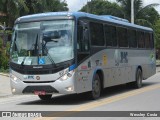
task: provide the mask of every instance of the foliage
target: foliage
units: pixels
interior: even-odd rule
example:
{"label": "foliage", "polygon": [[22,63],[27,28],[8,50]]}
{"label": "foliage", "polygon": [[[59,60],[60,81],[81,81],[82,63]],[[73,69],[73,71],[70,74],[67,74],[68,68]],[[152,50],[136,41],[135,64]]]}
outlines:
{"label": "foliage", "polygon": [[[150,4],[144,7],[143,6],[143,1],[141,0],[134,0],[134,15],[135,23],[141,25],[150,27],[154,27],[153,26],[158,19],[159,15],[157,11],[154,8],[154,7],[160,5],[158,4]],[[121,7],[123,10],[125,15],[125,19],[128,19],[130,22],[131,18],[131,0],[117,0],[117,2],[119,2]]]}
{"label": "foliage", "polygon": [[107,14],[120,17],[124,17],[124,14],[121,8],[118,4],[114,2],[115,3],[108,2],[110,1],[98,0],[93,0],[89,2],[84,6],[82,8],[80,11],[84,12],[88,12],[93,14],[102,15],[107,15]]}
{"label": "foliage", "polygon": [[21,8],[25,8],[26,12],[28,10],[23,0],[1,0],[0,3],[0,12],[6,15],[3,17],[2,18],[2,23],[5,22],[6,22],[7,26],[12,26],[14,22],[14,21],[19,15],[19,11],[21,11]]}
{"label": "foliage", "polygon": [[0,71],[3,71],[8,69],[9,56],[7,55],[7,51],[8,51],[10,46],[9,41],[4,49],[3,44],[3,42],[0,36]]}
{"label": "foliage", "polygon": [[62,1],[62,2],[59,0],[24,0],[26,5],[28,9],[28,11],[25,11],[25,8],[21,8],[26,12],[21,11],[20,14],[22,16],[24,15],[37,13],[48,12],[63,11],[68,11],[67,5],[65,1]]}
{"label": "foliage", "polygon": [[155,23],[154,27],[155,33],[156,47],[158,49],[160,49],[160,19]]}
{"label": "foliage", "polygon": [[65,1],[65,0],[64,1],[58,0],[0,0],[0,13],[2,13],[6,15],[7,16],[3,16],[0,20],[1,23],[3,23],[5,22],[7,26],[12,27],[16,18],[20,17],[18,16],[22,16],[24,15],[38,13],[47,12],[51,11],[49,12],[60,11],[66,11],[68,10],[67,5]]}

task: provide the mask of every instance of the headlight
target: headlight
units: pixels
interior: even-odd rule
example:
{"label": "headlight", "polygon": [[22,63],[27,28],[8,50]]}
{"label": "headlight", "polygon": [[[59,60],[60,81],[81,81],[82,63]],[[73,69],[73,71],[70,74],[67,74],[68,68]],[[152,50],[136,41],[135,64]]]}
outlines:
{"label": "headlight", "polygon": [[10,78],[15,81],[19,79],[14,75],[12,74],[11,73]]}
{"label": "headlight", "polygon": [[68,78],[67,74],[66,74],[60,78],[63,80],[67,80]]}
{"label": "headlight", "polygon": [[61,79],[62,81],[66,80],[70,77],[72,77],[73,71],[70,71],[70,72],[62,76]]}

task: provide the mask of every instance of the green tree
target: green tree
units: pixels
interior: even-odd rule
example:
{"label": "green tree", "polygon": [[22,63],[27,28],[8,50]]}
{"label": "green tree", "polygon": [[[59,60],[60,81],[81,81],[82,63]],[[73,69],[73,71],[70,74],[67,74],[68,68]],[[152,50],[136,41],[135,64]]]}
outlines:
{"label": "green tree", "polygon": [[157,49],[160,49],[160,19],[155,23],[154,27],[155,33],[155,37],[156,43],[155,44]]}
{"label": "green tree", "polygon": [[7,26],[8,26],[12,27],[15,20],[17,18],[20,16],[31,14],[38,13],[47,12],[51,11],[49,12],[62,11],[68,11],[67,4],[65,1],[65,0],[64,1],[58,0],[0,0],[0,13],[6,14],[5,15],[5,16],[1,18],[0,22],[4,23],[5,22]]}
{"label": "green tree", "polygon": [[98,0],[93,0],[89,2],[84,6],[82,8],[80,11],[84,12],[88,12],[93,14],[102,15],[108,15],[106,14],[111,15],[121,17],[123,18],[125,14],[123,12],[121,8],[118,4],[114,2],[115,3],[108,2],[110,1]]}
{"label": "green tree", "polygon": [[7,43],[7,45],[4,49],[3,44],[3,42],[1,36],[0,39],[0,72],[2,69],[2,71],[7,69],[8,67],[9,57],[7,55],[7,51],[9,48],[9,43]]}
{"label": "green tree", "polygon": [[28,11],[21,11],[20,15],[22,16],[23,15],[38,13],[47,12],[64,11],[68,11],[67,4],[65,1],[57,0],[25,0],[25,3],[28,9]]}
{"label": "green tree", "polygon": [[2,24],[3,23],[5,22],[7,26],[12,26],[14,22],[14,21],[18,16],[19,18],[19,11],[21,11],[21,8],[25,8],[26,12],[28,10],[23,0],[1,0],[0,3],[0,12],[6,15],[1,19]]}
{"label": "green tree", "polygon": [[[142,0],[134,0],[134,15],[135,23],[145,26],[147,26],[152,27],[153,23],[154,25],[155,23],[158,19],[159,15],[157,11],[154,8],[154,7],[160,5],[158,4],[150,4],[146,6],[143,7],[143,3]],[[130,22],[131,18],[131,0],[117,0],[118,3],[119,1],[121,8],[122,6],[123,11],[125,15],[125,19],[128,19]]]}

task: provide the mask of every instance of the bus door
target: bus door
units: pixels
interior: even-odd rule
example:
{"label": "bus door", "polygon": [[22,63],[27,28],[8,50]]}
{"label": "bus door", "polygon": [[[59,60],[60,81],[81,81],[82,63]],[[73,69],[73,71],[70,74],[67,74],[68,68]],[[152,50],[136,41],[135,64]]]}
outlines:
{"label": "bus door", "polygon": [[89,33],[89,26],[87,22],[88,21],[84,21],[80,20],[79,22],[78,20],[77,41],[77,61],[78,67],[77,82],[78,80],[77,85],[77,87],[79,92],[84,92],[90,89],[89,87],[90,85],[89,86],[91,66],[90,57],[90,50]]}

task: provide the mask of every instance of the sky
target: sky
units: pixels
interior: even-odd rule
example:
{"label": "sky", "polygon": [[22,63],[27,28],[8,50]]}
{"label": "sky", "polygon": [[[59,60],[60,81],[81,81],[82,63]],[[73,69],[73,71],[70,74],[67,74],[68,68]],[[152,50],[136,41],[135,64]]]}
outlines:
{"label": "sky", "polygon": [[[71,12],[80,10],[82,7],[83,6],[88,2],[86,1],[91,1],[89,0],[66,0],[68,4],[68,6],[70,10],[68,11],[72,11]],[[160,4],[160,0],[143,0],[144,6],[149,5],[147,4],[158,3]],[[160,13],[160,6],[155,8],[157,9],[156,10]],[[113,2],[117,1],[115,0],[109,0],[107,1]]]}

